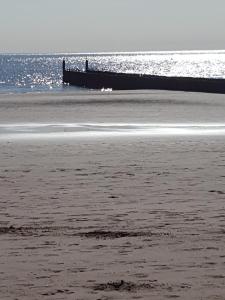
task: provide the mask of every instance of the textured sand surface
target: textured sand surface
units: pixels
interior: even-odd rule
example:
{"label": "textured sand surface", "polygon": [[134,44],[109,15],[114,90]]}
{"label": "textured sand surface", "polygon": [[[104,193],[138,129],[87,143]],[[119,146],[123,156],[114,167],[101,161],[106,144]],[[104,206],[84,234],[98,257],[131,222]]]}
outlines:
{"label": "textured sand surface", "polygon": [[[224,135],[172,136],[120,136],[114,135],[95,138],[47,138],[29,139],[22,136],[18,139],[4,137],[6,133],[0,133],[0,300],[57,299],[101,300],[120,299],[225,299],[225,152]],[[92,95],[78,96],[68,95],[58,99],[56,95],[0,96],[0,110],[1,124],[14,124],[30,122],[119,122],[188,122],[224,122],[224,96],[208,96],[202,94],[166,93],[146,94],[121,94],[128,100],[118,104],[115,100],[119,95]],[[105,103],[101,97],[109,99],[111,103]],[[51,107],[51,100],[59,104]],[[88,103],[79,103],[79,97]],[[138,98],[146,98],[138,103]],[[155,97],[160,102],[154,103]],[[215,105],[210,105],[213,98]]]}

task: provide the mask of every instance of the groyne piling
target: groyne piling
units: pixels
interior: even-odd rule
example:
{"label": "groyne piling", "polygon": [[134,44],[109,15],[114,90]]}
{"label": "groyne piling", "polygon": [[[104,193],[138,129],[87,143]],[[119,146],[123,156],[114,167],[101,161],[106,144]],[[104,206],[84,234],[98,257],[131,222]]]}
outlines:
{"label": "groyne piling", "polygon": [[63,60],[63,82],[68,83],[68,84],[91,89],[95,89],[110,88],[114,90],[135,90],[148,89],[161,90],[184,91],[196,92],[215,93],[220,93],[225,94],[225,79],[206,78],[184,77],[175,77],[161,76],[138,74],[119,73],[106,71],[98,71],[90,70],[88,64],[88,60],[86,60],[85,65],[85,71],[75,70],[66,69],[65,60]]}

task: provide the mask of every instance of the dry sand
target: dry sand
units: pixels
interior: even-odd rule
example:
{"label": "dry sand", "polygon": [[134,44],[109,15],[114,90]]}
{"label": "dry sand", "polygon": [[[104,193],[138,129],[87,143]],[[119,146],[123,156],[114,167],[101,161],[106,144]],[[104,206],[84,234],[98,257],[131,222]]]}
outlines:
{"label": "dry sand", "polygon": [[[21,139],[5,138],[0,134],[0,141],[0,300],[73,299],[79,300],[148,299],[225,299],[225,168],[224,136],[172,136],[113,136],[93,138],[57,138]],[[27,122],[68,121],[131,122],[164,121],[182,122],[199,120],[203,122],[224,122],[225,97],[190,93],[163,93],[155,93],[98,95],[48,95],[0,96],[0,110],[1,124]],[[123,103],[117,103],[121,97],[125,99]]]}

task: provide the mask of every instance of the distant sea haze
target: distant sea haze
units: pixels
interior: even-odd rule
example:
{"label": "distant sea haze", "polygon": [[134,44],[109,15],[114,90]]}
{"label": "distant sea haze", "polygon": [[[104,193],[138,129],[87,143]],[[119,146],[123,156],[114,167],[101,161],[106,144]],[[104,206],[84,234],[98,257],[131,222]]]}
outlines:
{"label": "distant sea haze", "polygon": [[64,57],[68,68],[75,68],[84,69],[86,59],[88,59],[90,68],[101,70],[106,70],[119,72],[136,73],[170,76],[184,76],[214,78],[225,78],[225,51],[177,51],[173,52],[148,52],[126,53],[68,54],[69,53],[51,54],[0,54],[0,93],[16,93],[39,92],[51,91],[52,92],[62,92],[71,88],[75,92],[81,90],[74,87],[63,87],[62,82],[62,60]]}

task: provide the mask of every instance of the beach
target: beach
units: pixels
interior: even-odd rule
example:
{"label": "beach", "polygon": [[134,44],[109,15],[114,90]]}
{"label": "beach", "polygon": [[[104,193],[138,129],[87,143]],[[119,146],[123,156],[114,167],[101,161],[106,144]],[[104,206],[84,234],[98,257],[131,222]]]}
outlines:
{"label": "beach", "polygon": [[0,298],[5,300],[56,299],[96,300],[131,299],[225,299],[225,186],[225,155],[224,151],[225,123],[225,95],[160,91],[108,92],[79,91],[81,92],[8,94],[0,94],[0,235]]}

